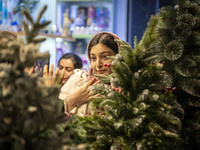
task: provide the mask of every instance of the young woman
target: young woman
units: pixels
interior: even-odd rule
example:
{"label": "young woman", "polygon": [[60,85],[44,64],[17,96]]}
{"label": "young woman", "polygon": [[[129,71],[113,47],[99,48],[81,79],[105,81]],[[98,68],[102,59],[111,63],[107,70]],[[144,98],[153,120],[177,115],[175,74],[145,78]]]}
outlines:
{"label": "young woman", "polygon": [[[45,79],[45,83],[47,86],[51,86],[55,85],[58,78],[59,77],[59,83],[61,84],[65,84],[70,77],[74,74],[74,69],[81,69],[83,66],[82,60],[77,54],[71,53],[66,53],[60,58],[58,64],[58,69],[57,67],[53,76],[53,65],[50,66],[49,71],[48,69],[48,65],[45,65],[43,71],[43,78]],[[60,75],[60,77],[58,76]]]}
{"label": "young woman", "polygon": [[61,92],[59,96],[60,99],[64,100],[65,110],[66,113],[73,113],[77,114],[81,116],[87,114],[88,110],[88,103],[94,96],[91,95],[91,91],[87,88],[95,84],[99,83],[99,81],[94,77],[91,76],[94,75],[102,75],[109,74],[111,73],[111,69],[104,64],[110,64],[112,60],[107,58],[107,56],[115,56],[118,51],[118,46],[114,39],[119,39],[115,34],[108,32],[101,32],[97,34],[89,41],[87,49],[87,54],[91,64],[89,73],[85,71],[81,70],[75,70],[74,73],[61,89]]}

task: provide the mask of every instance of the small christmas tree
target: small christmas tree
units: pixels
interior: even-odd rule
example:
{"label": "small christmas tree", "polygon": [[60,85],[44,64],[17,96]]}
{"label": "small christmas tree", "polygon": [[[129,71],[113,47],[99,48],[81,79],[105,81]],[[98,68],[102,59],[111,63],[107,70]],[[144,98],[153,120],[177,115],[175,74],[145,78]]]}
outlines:
{"label": "small christmas tree", "polygon": [[33,21],[30,15],[27,11],[23,11],[27,21],[26,23],[24,20],[23,25],[26,37],[26,41],[25,42],[19,37],[7,31],[0,31],[0,102],[0,149],[5,150],[39,150],[43,149],[48,150],[53,150],[60,149],[71,140],[69,132],[62,133],[61,128],[62,119],[64,115],[61,110],[60,102],[57,97],[59,91],[59,87],[46,87],[42,78],[38,74],[30,75],[24,72],[24,68],[33,66],[38,59],[44,59],[49,58],[49,52],[41,53],[39,51],[39,43],[45,39],[41,38],[37,38],[38,31],[50,23],[51,22],[47,22],[40,24],[39,21],[43,13],[47,9],[46,5],[41,11],[35,23]]}
{"label": "small christmas tree", "polygon": [[[111,84],[113,88],[104,84],[97,85],[93,88],[94,93],[100,93],[104,97],[94,99],[91,104],[92,106],[92,116],[82,117],[75,116],[78,118],[76,129],[78,133],[91,149],[149,149],[168,149],[172,148],[179,149],[183,143],[179,134],[181,127],[181,123],[179,118],[183,116],[183,111],[181,107],[177,102],[171,90],[167,89],[170,85],[171,78],[168,74],[161,70],[162,64],[158,63],[154,63],[156,56],[150,54],[141,46],[137,44],[137,40],[135,40],[135,47],[134,51],[128,43],[119,40],[117,41],[120,46],[120,50],[114,59],[111,65],[111,68],[113,72],[111,75],[101,78],[102,82]],[[166,80],[169,82],[162,82]]]}

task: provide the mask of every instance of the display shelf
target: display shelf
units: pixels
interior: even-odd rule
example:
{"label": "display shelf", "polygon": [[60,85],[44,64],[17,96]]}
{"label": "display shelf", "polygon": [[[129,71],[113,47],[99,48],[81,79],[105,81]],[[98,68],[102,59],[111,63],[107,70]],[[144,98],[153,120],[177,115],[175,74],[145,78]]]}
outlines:
{"label": "display shelf", "polygon": [[74,1],[78,2],[91,1],[98,1],[96,0],[57,0],[57,1],[70,2],[76,2]]}
{"label": "display shelf", "polygon": [[[54,39],[59,38],[60,38],[65,41],[71,42],[75,42],[77,40],[75,38],[71,37],[62,36],[58,35],[52,35],[43,33],[39,33],[38,36],[42,36],[52,38],[56,38]],[[16,35],[23,36],[25,35],[24,32],[11,32]]]}
{"label": "display shelf", "polygon": [[113,30],[113,21],[114,17],[113,16],[113,12],[114,0],[57,0],[57,20],[56,24],[58,28],[58,29],[62,29],[62,31],[68,32],[69,30],[73,38],[79,38],[77,39],[84,38],[82,39],[90,38],[94,35],[96,31],[90,31],[91,29],[90,28],[97,30],[98,30],[98,32],[104,31],[108,31],[112,32]]}
{"label": "display shelf", "polygon": [[112,0],[57,0],[59,3],[59,1],[62,2],[84,2],[91,1],[95,1],[98,2],[96,1],[101,2],[112,2]]}
{"label": "display shelf", "polygon": [[72,38],[79,39],[88,39],[93,37],[95,35],[91,34],[72,34]]}

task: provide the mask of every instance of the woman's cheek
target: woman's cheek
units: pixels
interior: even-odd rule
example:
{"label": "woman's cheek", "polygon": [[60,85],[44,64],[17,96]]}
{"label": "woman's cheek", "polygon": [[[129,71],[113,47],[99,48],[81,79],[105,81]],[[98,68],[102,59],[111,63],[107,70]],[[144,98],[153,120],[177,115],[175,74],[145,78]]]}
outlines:
{"label": "woman's cheek", "polygon": [[95,63],[91,63],[91,67],[94,71],[95,67]]}

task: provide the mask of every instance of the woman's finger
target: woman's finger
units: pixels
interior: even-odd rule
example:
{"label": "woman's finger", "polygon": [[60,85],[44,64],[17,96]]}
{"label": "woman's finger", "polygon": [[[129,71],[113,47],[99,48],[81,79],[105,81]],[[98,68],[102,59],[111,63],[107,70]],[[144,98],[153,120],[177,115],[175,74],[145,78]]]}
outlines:
{"label": "woman's finger", "polygon": [[86,87],[88,87],[94,84],[97,80],[94,76],[93,78],[92,78],[86,83]]}
{"label": "woman's finger", "polygon": [[92,85],[96,85],[101,83],[100,79],[99,81],[98,79],[97,81],[92,84]]}
{"label": "woman's finger", "polygon": [[64,77],[64,70],[62,70],[60,75],[59,84],[61,84]]}
{"label": "woman's finger", "polygon": [[95,98],[101,98],[104,97],[100,94],[92,95],[91,93],[90,99]]}
{"label": "woman's finger", "polygon": [[53,74],[53,67],[54,67],[52,63],[50,66],[49,72],[49,76],[51,76],[52,78]]}
{"label": "woman's finger", "polygon": [[30,75],[32,75],[34,73],[34,69],[36,68],[32,67],[31,67],[28,73]]}
{"label": "woman's finger", "polygon": [[44,65],[43,72],[43,77],[47,77],[48,75],[48,65]]}
{"label": "woman's finger", "polygon": [[59,83],[59,79],[60,81],[59,76],[59,68],[56,68],[54,76],[54,84]]}
{"label": "woman's finger", "polygon": [[59,75],[59,68],[56,68],[55,73],[56,74],[54,74],[56,81]]}

